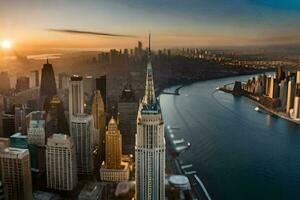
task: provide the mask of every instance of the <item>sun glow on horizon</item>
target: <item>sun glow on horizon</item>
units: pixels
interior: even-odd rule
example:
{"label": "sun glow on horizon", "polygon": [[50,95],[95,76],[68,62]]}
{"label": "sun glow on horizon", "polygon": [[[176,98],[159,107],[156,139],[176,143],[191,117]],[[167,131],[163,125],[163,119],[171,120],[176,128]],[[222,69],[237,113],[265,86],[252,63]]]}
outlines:
{"label": "sun glow on horizon", "polygon": [[10,40],[6,40],[6,39],[1,42],[1,47],[4,49],[8,49],[12,48],[12,42]]}

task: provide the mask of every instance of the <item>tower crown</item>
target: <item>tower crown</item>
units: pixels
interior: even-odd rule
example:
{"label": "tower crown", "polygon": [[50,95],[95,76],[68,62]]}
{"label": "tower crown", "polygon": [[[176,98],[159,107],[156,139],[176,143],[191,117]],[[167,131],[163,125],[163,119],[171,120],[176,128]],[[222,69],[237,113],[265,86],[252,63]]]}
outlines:
{"label": "tower crown", "polygon": [[114,131],[118,129],[117,127],[117,123],[113,117],[112,117],[109,122],[108,125],[108,129],[107,127],[108,131]]}
{"label": "tower crown", "polygon": [[151,37],[149,33],[149,41],[148,58],[147,69],[146,78],[145,95],[143,99],[143,103],[148,109],[153,106],[158,103],[157,102],[155,95],[154,83],[153,76],[153,72],[151,60],[151,48],[150,50],[151,44],[151,40],[150,42]]}

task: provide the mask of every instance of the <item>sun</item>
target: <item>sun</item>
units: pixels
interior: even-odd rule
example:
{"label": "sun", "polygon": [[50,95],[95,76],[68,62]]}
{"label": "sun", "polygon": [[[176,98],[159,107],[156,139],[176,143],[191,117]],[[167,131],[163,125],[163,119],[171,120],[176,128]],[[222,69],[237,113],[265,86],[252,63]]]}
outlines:
{"label": "sun", "polygon": [[1,44],[2,48],[5,49],[10,49],[12,46],[12,42],[9,40],[3,40]]}

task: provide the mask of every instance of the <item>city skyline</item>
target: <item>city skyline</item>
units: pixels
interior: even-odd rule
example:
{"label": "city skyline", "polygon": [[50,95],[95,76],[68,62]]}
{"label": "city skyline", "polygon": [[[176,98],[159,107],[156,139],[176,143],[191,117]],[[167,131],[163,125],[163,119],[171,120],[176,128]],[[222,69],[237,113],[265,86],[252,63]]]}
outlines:
{"label": "city skyline", "polygon": [[251,200],[255,199],[294,200],[299,196],[300,162],[300,20],[300,0],[190,0],[186,1],[168,0],[50,0],[0,0],[0,199],[25,200],[56,199],[98,200],[123,199],[145,200],[236,199]]}
{"label": "city skyline", "polygon": [[[149,30],[155,36],[153,43],[156,48],[165,47],[169,48],[195,46],[228,46],[283,45],[300,44],[299,14],[300,3],[294,0],[290,0],[282,2],[277,0],[265,0],[261,1],[251,0],[232,0],[225,2],[219,0],[179,2],[168,0],[160,1],[156,0],[151,2],[134,0],[122,1],[95,1],[75,2],[67,0],[63,1],[22,1],[0,1],[0,26],[2,30],[0,34],[0,40],[10,40],[16,50],[43,49],[69,49],[96,48],[100,49],[115,48],[122,48],[133,45],[137,40],[146,41],[146,35]],[[78,32],[100,32],[108,35],[102,35],[78,34]],[[48,29],[71,30],[73,32],[65,33]],[[135,36],[133,37],[122,37],[124,36]]]}

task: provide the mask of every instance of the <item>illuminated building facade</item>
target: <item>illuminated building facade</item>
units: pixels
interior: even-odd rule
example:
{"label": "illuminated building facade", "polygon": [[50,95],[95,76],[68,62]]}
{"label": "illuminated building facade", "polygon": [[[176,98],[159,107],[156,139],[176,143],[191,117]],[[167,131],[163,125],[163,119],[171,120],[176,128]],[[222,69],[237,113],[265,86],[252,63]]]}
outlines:
{"label": "illuminated building facade", "polygon": [[[137,119],[137,129],[135,150],[136,184],[136,199],[141,200],[161,200],[165,199],[165,150],[164,127],[160,105],[155,95],[152,67],[151,62],[149,57],[147,68],[145,94],[139,108]],[[150,37],[149,39],[149,55],[150,53]]]}

